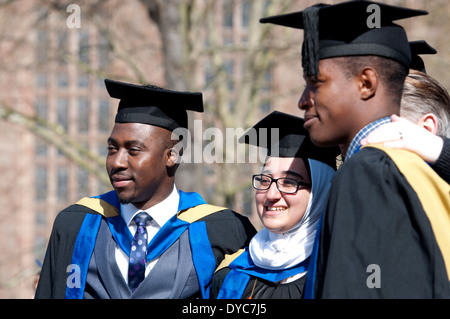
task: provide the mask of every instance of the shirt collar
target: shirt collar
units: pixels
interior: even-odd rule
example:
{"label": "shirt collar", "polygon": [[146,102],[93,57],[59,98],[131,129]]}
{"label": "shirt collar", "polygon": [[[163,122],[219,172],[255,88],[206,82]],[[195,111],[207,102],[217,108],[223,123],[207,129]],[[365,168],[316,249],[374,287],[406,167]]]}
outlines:
{"label": "shirt collar", "polygon": [[[177,190],[175,184],[171,194],[167,198],[155,205],[145,210],[153,219],[161,228],[174,214],[178,213],[179,195]],[[142,211],[132,204],[120,204],[121,215],[126,224],[129,226],[134,217],[138,212]]]}
{"label": "shirt collar", "polygon": [[344,161],[348,160],[348,159],[359,151],[361,146],[361,140],[365,138],[369,133],[373,131],[377,128],[382,125],[391,122],[390,117],[386,117],[381,119],[380,119],[370,123],[360,130],[355,136],[350,144],[349,148],[348,149]]}

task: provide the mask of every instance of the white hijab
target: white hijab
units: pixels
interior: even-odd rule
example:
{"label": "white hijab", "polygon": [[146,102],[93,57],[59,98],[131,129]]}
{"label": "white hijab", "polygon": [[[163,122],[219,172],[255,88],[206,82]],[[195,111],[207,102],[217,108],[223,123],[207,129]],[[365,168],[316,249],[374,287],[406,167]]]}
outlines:
{"label": "white hijab", "polygon": [[262,268],[274,270],[285,269],[295,266],[310,256],[315,238],[317,224],[324,209],[329,188],[330,188],[331,180],[335,173],[334,169],[327,165],[319,161],[308,159],[310,166],[312,186],[308,205],[304,215],[299,223],[286,233],[281,234],[270,232],[268,229],[264,228],[255,235],[251,241],[249,247],[249,253],[255,265]]}

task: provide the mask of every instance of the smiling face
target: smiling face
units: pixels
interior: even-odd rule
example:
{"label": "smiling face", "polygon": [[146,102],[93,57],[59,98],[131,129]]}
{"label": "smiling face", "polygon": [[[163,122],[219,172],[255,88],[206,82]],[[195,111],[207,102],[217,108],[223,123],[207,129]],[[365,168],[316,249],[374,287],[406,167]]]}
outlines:
{"label": "smiling face", "polygon": [[108,140],[108,153],[106,163],[106,168],[112,184],[116,192],[121,203],[131,203],[140,209],[146,209],[165,199],[173,189],[173,177],[169,176],[166,169],[172,165],[170,148],[167,143],[170,139],[171,134],[168,130],[151,125],[136,123],[116,123]]}
{"label": "smiling face", "polygon": [[[310,194],[310,188],[300,188],[296,193],[290,194],[283,193],[278,190],[276,184],[273,182],[268,190],[257,190],[255,196],[256,205],[258,214],[261,221],[268,230],[275,233],[283,233],[288,231],[298,224],[304,215],[308,205]],[[290,178],[307,183],[311,183],[310,177],[304,162],[301,158],[290,158],[270,157],[267,161],[261,173],[269,176],[274,179],[281,178]]]}

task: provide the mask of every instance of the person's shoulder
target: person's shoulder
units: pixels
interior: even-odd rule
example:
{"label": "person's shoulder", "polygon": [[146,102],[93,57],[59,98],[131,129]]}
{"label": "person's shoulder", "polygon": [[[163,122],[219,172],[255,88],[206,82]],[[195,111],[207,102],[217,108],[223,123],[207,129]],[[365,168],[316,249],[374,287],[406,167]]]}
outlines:
{"label": "person's shoulder", "polygon": [[57,215],[54,222],[54,228],[59,229],[67,228],[71,228],[78,229],[81,225],[84,219],[87,214],[99,214],[89,208],[81,205],[73,204],[60,211]]}
{"label": "person's shoulder", "polygon": [[383,150],[379,148],[375,147],[369,145],[369,146],[364,147],[358,152],[349,159],[346,163],[348,168],[361,166],[368,165],[377,165],[384,162],[384,161],[389,160],[388,154]]}
{"label": "person's shoulder", "polygon": [[342,166],[338,169],[334,180],[337,180],[345,178],[364,178],[364,176],[371,178],[377,175],[382,175],[396,170],[395,165],[389,156],[383,150],[372,147],[364,147],[357,153],[353,155],[350,159],[346,160]]}
{"label": "person's shoulder", "polygon": [[378,144],[376,145],[370,145],[362,149],[359,153],[354,156],[355,161],[350,161],[354,158],[352,157],[349,162],[354,166],[365,166],[369,165],[374,169],[382,169],[387,167],[391,169],[394,167],[400,171],[411,170],[419,172],[424,170],[433,171],[420,156],[413,152],[403,149],[389,148]]}
{"label": "person's shoulder", "polygon": [[[337,196],[342,196],[342,193],[350,190],[354,198],[358,193],[362,196],[367,196],[369,189],[377,194],[380,194],[380,188],[388,193],[392,191],[392,195],[399,192],[399,189],[406,189],[411,190],[411,185],[404,175],[405,171],[411,174],[420,174],[421,170],[419,161],[413,161],[413,164],[406,167],[403,163],[399,163],[396,159],[397,152],[408,152],[403,150],[393,150],[394,154],[379,148],[367,146],[363,148],[357,153],[345,162],[337,171],[332,183],[330,194]],[[410,158],[411,154],[399,154]],[[375,197],[375,193],[370,195]]]}
{"label": "person's shoulder", "polygon": [[203,221],[211,226],[215,225],[220,228],[231,229],[231,227],[244,228],[246,232],[252,234],[252,235],[256,233],[254,226],[250,222],[249,218],[239,213],[225,207],[224,209],[216,211],[215,213],[208,215],[198,221]]}
{"label": "person's shoulder", "polygon": [[189,223],[200,222],[228,221],[243,221],[248,220],[248,218],[226,207],[218,206],[210,204],[205,203],[198,205],[194,206],[187,209],[178,213],[178,218]]}
{"label": "person's shoulder", "polygon": [[207,220],[211,221],[216,220],[235,220],[244,219],[248,218],[228,208],[222,207],[218,208],[215,212],[204,217],[202,220]]}
{"label": "person's shoulder", "polygon": [[407,176],[422,176],[433,179],[441,179],[425,161],[416,154],[407,150],[390,148],[385,147],[381,145],[370,145],[363,148],[343,164],[336,174],[336,180],[343,180],[347,182],[352,179],[362,180],[366,179],[373,182],[382,181],[387,185],[395,186],[398,182],[407,183]]}

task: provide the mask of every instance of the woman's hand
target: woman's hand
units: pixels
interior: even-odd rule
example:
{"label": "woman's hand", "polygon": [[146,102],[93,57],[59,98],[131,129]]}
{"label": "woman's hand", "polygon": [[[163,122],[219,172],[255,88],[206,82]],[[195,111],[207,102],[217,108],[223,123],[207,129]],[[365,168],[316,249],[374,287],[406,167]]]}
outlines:
{"label": "woman's hand", "polygon": [[398,148],[408,150],[414,152],[426,161],[432,164],[438,159],[443,147],[443,138],[433,134],[424,128],[396,115],[392,115],[391,118],[392,122],[381,126],[369,134],[366,138],[361,141],[362,146],[369,144],[383,143],[384,146],[391,148]]}

